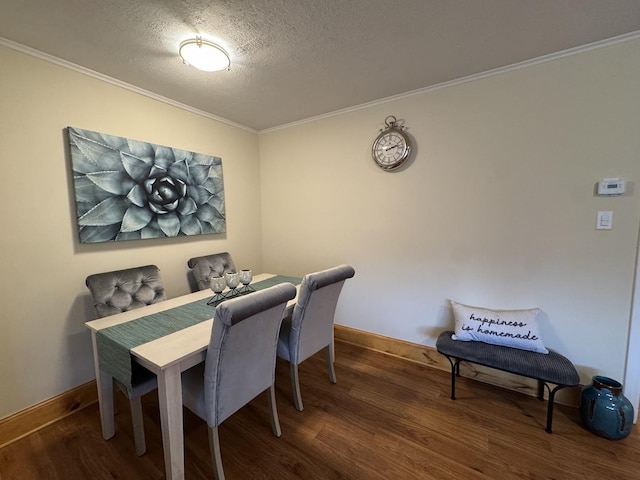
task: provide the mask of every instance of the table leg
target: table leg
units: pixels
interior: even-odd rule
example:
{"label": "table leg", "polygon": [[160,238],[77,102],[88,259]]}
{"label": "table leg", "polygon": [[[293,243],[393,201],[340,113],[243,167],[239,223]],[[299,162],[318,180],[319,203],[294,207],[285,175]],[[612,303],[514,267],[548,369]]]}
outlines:
{"label": "table leg", "polygon": [[173,365],[158,374],[158,389],[165,467],[167,480],[184,480],[184,450],[181,372],[179,365]]}
{"label": "table leg", "polygon": [[94,364],[101,422],[103,438],[106,440],[112,438],[115,434],[114,411],[113,379],[111,375],[99,368],[99,363],[96,339],[96,331],[91,331],[94,360]]}

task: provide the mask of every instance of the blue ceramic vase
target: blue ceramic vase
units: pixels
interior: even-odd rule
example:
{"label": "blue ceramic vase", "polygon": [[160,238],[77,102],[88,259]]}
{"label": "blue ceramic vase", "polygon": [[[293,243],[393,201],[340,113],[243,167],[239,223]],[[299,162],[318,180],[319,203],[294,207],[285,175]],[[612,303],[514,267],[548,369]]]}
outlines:
{"label": "blue ceramic vase", "polygon": [[594,376],[591,385],[586,386],[582,389],[580,411],[581,419],[591,431],[603,437],[614,440],[623,439],[629,435],[633,426],[634,412],[632,404],[622,393],[622,384],[614,379],[602,376]]}

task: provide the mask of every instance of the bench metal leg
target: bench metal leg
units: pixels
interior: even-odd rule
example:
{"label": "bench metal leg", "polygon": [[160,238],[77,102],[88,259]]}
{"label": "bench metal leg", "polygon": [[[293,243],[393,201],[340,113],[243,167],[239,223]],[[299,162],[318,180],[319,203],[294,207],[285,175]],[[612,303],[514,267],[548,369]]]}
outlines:
{"label": "bench metal leg", "polygon": [[[544,393],[545,387],[548,391],[548,398],[547,419],[545,431],[552,434],[552,427],[553,415],[555,396],[558,391],[568,386],[569,385],[557,385],[552,389],[544,380],[538,380],[538,399],[543,402],[544,398]],[[460,375],[460,364],[461,360],[443,353],[439,352],[447,358],[451,366],[451,399],[456,400],[455,391],[456,377]]]}
{"label": "bench metal leg", "polygon": [[455,361],[450,357],[448,355],[444,355],[448,360],[451,366],[451,399],[455,401],[455,384],[456,376],[460,376],[460,360],[455,358]]}
{"label": "bench metal leg", "polygon": [[559,390],[566,387],[566,385],[558,385],[552,389],[544,382],[539,380],[539,399],[543,400],[544,387],[546,387],[549,393],[548,405],[547,414],[547,421],[545,431],[551,434],[552,432],[552,426],[554,405],[555,395]]}
{"label": "bench metal leg", "polygon": [[538,399],[542,401],[544,398],[544,389],[546,385],[544,381],[538,380]]}
{"label": "bench metal leg", "polygon": [[549,433],[552,433],[552,422],[553,416],[554,400],[556,392],[565,387],[565,385],[557,385],[554,389],[550,391],[549,396],[548,404],[547,423],[546,431]]}

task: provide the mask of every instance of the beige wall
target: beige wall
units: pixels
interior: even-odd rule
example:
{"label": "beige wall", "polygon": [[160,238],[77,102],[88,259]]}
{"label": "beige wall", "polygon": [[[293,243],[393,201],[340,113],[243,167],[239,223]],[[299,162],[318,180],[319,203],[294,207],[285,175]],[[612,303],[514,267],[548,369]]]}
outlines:
{"label": "beige wall", "polygon": [[[7,48],[0,47],[0,156],[1,188],[0,217],[3,225],[0,243],[1,260],[0,319],[0,418],[58,394],[94,378],[90,336],[83,324],[93,312],[84,280],[91,273],[153,263],[159,265],[169,297],[188,292],[186,261],[192,256],[230,250],[239,264],[261,270],[260,194],[257,134],[203,117]],[[78,243],[74,213],[75,209],[64,130],[68,125],[222,157],[227,211],[227,234],[90,245]]]}
{"label": "beige wall", "polygon": [[[603,177],[620,176],[631,181],[640,179],[640,88],[640,41],[634,40],[423,93],[260,135],[264,269],[297,274],[347,261],[356,268],[356,276],[345,289],[337,313],[336,323],[433,347],[437,333],[453,324],[447,300],[496,308],[541,307],[545,313],[542,329],[544,343],[573,359],[586,383],[595,372],[623,380],[640,212],[640,197],[637,191],[614,199],[594,196],[594,184]],[[370,144],[390,113],[405,121],[417,143],[417,155],[406,169],[393,173],[382,172],[371,160]],[[595,231],[596,211],[614,210],[614,230]]]}
{"label": "beige wall", "polygon": [[[542,327],[545,343],[573,359],[586,382],[596,371],[623,380],[640,207],[637,191],[618,198],[595,198],[592,187],[602,177],[619,176],[632,181],[640,179],[638,120],[640,109],[640,41],[636,40],[421,94],[259,135],[183,110],[10,49],[0,47],[0,117],[1,219],[4,226],[0,246],[1,258],[0,405],[1,418],[94,378],[89,335],[83,323],[93,313],[83,279],[90,273],[149,263],[159,264],[170,297],[187,292],[186,260],[193,255],[230,250],[239,264],[260,270],[299,275],[342,262],[353,264],[358,272],[345,290],[337,312],[337,323],[430,346],[438,332],[451,325],[447,299],[492,307],[541,307],[547,315]],[[68,125],[223,157],[228,235],[88,245],[77,242],[72,187],[63,129]],[[370,144],[389,113],[404,119],[417,143],[417,153],[408,168],[391,174],[379,170],[370,158]],[[614,210],[614,231],[594,230],[596,211]]]}

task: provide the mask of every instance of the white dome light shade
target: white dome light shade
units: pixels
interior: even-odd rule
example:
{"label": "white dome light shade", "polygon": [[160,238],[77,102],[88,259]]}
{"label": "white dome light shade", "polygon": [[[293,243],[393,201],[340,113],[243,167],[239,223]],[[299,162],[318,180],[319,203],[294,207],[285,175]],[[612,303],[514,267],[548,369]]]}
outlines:
{"label": "white dome light shade", "polygon": [[216,44],[202,40],[200,36],[195,38],[187,40],[181,43],[179,49],[179,53],[185,63],[193,66],[198,69],[210,72],[228,69],[230,65],[230,58],[226,51]]}

